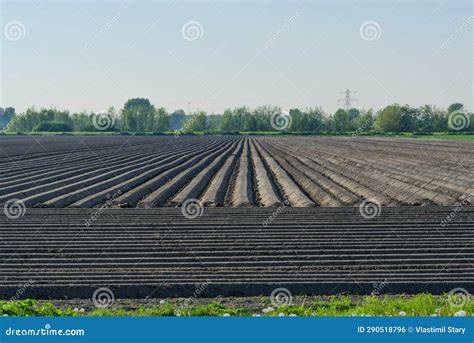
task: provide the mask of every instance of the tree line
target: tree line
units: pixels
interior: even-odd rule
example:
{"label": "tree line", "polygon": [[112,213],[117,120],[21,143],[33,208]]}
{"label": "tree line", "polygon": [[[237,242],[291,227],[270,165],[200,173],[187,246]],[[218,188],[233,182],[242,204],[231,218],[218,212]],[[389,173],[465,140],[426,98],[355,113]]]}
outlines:
{"label": "tree line", "polygon": [[8,124],[12,119],[15,115],[15,110],[13,107],[9,107],[5,108],[0,107],[0,130],[6,129]]}
{"label": "tree line", "polygon": [[105,111],[72,113],[53,108],[37,110],[33,108],[27,109],[24,113],[16,114],[13,108],[0,109],[0,127],[15,132],[33,132],[37,131],[66,132],[70,131],[85,132],[111,131],[137,133],[153,133],[174,132],[178,133],[207,132],[218,132],[225,133],[281,131],[299,133],[360,133],[368,131],[387,132],[429,132],[474,131],[474,114],[466,111],[462,103],[455,103],[444,109],[428,105],[420,107],[412,107],[408,105],[390,104],[378,110],[340,109],[329,115],[320,107],[305,109],[291,109],[287,112],[276,106],[262,106],[252,109],[245,106],[225,110],[223,114],[209,114],[203,111],[187,115],[182,109],[169,113],[163,107],[156,107],[146,98],[134,98],[128,100],[119,111],[112,107]]}

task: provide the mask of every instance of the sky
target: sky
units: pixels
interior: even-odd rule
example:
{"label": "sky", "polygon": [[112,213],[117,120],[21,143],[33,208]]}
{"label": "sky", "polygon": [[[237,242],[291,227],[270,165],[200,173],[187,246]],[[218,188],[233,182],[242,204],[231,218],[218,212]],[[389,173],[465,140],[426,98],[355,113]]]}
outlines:
{"label": "sky", "polygon": [[0,53],[1,62],[0,107],[13,106],[19,113],[32,106],[39,108],[52,106],[73,111],[102,111],[111,106],[121,108],[128,98],[147,97],[156,107],[164,107],[170,112],[179,109],[222,113],[226,108],[244,105],[252,107],[269,104],[286,109],[322,106],[329,114],[339,107],[340,92],[349,89],[355,91],[353,106],[363,109],[378,108],[394,102],[416,106],[430,104],[445,108],[453,102],[463,102],[468,109],[473,109],[473,13],[471,0],[431,1],[426,0],[368,1],[266,1],[213,1],[201,2],[167,1],[156,2],[148,1],[119,2],[115,1],[0,1],[2,31]]}

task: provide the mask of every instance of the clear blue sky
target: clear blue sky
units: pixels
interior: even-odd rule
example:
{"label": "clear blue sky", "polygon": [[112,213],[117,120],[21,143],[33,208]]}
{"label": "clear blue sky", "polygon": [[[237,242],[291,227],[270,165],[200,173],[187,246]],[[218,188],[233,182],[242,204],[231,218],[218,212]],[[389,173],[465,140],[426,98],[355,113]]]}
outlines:
{"label": "clear blue sky", "polygon": [[[453,102],[463,102],[468,109],[472,109],[473,62],[472,5],[470,0],[439,1],[359,1],[261,2],[190,2],[174,1],[170,2],[40,1],[1,1],[2,28],[1,45],[1,106],[14,106],[19,112],[30,106],[47,107],[53,105],[61,109],[101,111],[112,105],[118,108],[130,97],[147,97],[157,106],[163,106],[169,111],[189,107],[220,113],[226,108],[245,104],[252,107],[271,103],[284,108],[321,106],[329,113],[338,107],[338,92],[348,88],[358,91],[358,108],[376,108],[392,102],[407,103],[414,106],[429,104],[446,107]],[[182,33],[183,24],[196,20],[202,27],[202,35],[196,40],[186,40]],[[22,23],[20,40],[4,28],[13,21]],[[368,33],[361,36],[360,26],[367,21],[375,22],[381,29],[369,23]],[[375,40],[370,34],[370,24],[375,29]]]}

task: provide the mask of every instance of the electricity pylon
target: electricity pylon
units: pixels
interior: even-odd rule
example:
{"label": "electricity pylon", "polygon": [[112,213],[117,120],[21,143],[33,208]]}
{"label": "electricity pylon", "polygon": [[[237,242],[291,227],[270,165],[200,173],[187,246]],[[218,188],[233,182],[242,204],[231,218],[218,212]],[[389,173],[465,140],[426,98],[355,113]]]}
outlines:
{"label": "electricity pylon", "polygon": [[350,95],[358,93],[356,91],[352,91],[348,89],[346,90],[338,93],[340,94],[344,94],[344,97],[339,99],[338,102],[339,104],[343,103],[344,105],[344,109],[347,111],[352,108],[352,102],[357,101],[359,100],[353,97]]}

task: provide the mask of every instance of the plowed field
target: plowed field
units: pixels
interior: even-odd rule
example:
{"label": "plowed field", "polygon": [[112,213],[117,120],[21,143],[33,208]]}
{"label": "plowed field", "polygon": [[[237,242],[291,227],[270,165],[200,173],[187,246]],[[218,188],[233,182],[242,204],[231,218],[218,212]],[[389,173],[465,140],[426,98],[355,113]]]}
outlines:
{"label": "plowed field", "polygon": [[203,206],[246,207],[273,207],[283,205],[293,207],[326,207],[357,206],[369,199],[381,206],[418,205],[453,205],[461,201],[471,203],[474,192],[474,142],[383,138],[343,137],[244,137],[237,136],[167,137],[62,137],[39,136],[35,137],[0,137],[0,204],[19,199],[25,207],[69,207],[90,208],[106,204],[110,207],[135,207],[148,208],[181,205],[191,198]]}
{"label": "plowed field", "polygon": [[334,294],[344,292],[364,294],[433,292],[437,294],[461,287],[474,293],[474,208],[468,205],[445,225],[440,224],[456,207],[385,207],[377,218],[363,218],[357,208],[321,208],[317,209],[287,208],[269,222],[274,212],[270,209],[238,208],[207,208],[198,218],[188,219],[177,208],[139,209],[107,209],[89,226],[83,225],[96,211],[89,209],[28,209],[23,217],[12,220],[0,216],[1,255],[0,294],[3,298],[13,297],[22,288],[21,297],[48,298],[89,298],[98,287],[109,287],[118,298],[192,296],[200,288],[200,296],[208,297],[270,294],[275,288],[284,287],[293,294]]}

